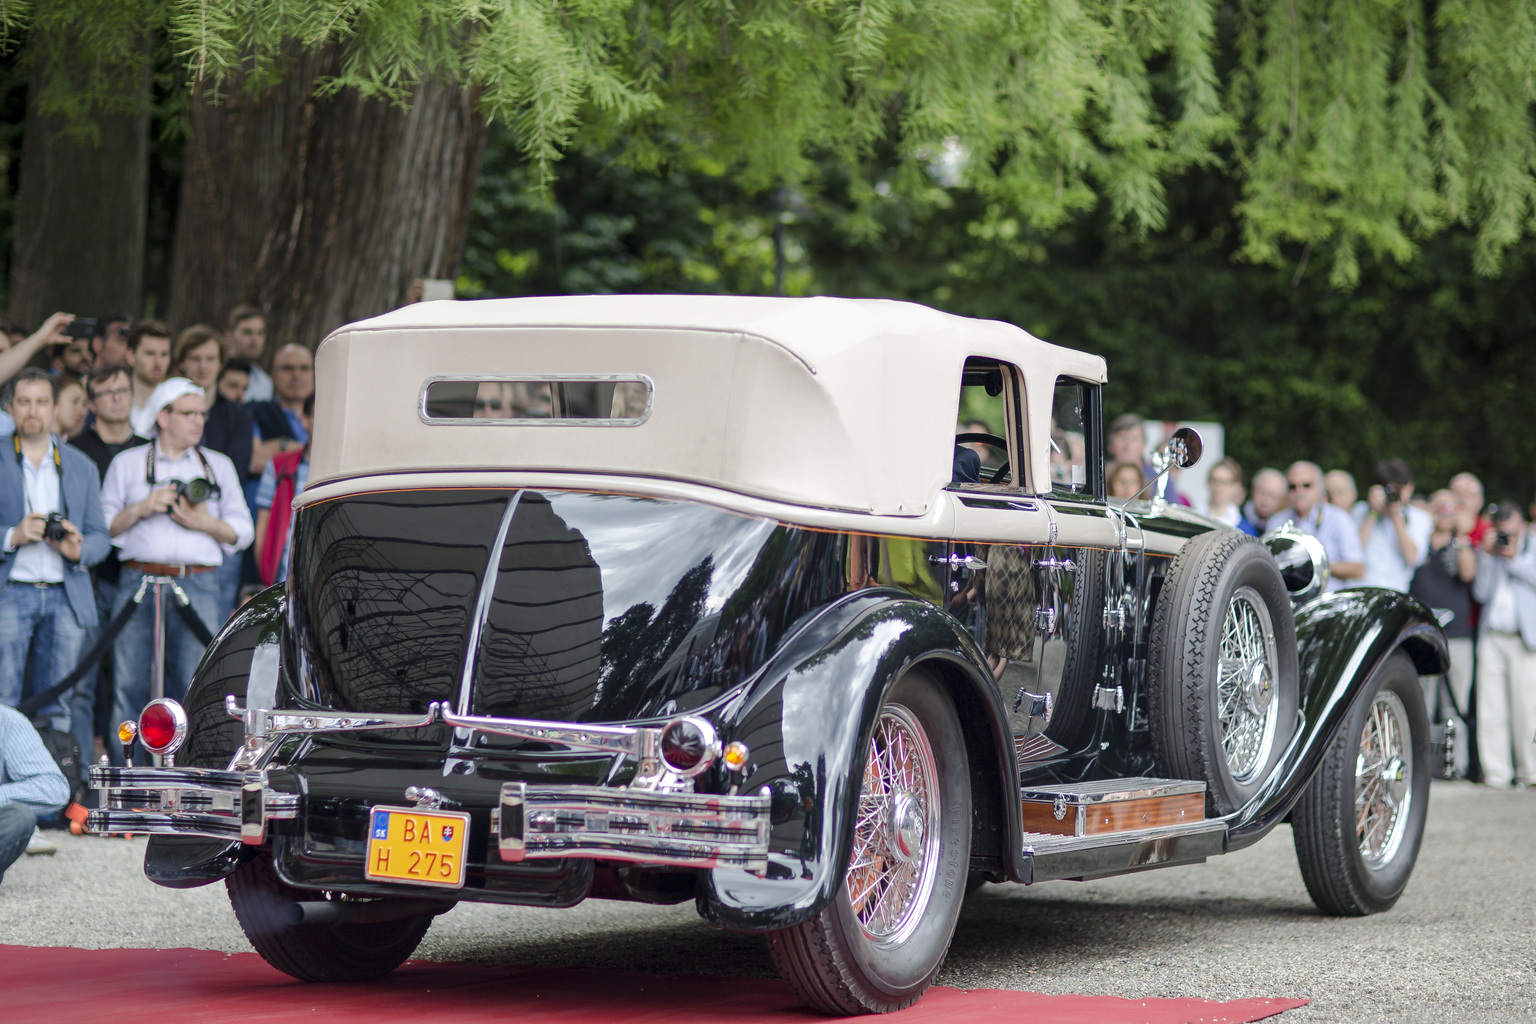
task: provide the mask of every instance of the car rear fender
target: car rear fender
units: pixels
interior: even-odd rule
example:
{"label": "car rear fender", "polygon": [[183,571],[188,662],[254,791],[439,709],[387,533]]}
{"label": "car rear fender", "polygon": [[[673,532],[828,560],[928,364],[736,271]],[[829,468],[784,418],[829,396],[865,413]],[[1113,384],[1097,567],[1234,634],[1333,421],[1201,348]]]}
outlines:
{"label": "car rear fender", "polygon": [[1413,598],[1393,590],[1361,587],[1329,592],[1295,611],[1301,686],[1298,731],[1267,785],[1248,805],[1228,818],[1227,850],[1232,851],[1252,844],[1285,818],[1310,781],[1368,683],[1390,655],[1401,647],[1411,658],[1421,675],[1446,672],[1449,662],[1445,637],[1433,613]]}
{"label": "car rear fender", "polygon": [[[225,695],[234,694],[245,705],[257,649],[266,648],[271,654],[262,658],[266,671],[256,685],[270,688],[275,699],[282,684],[280,676],[273,677],[269,669],[277,667],[280,635],[287,610],[285,588],[280,585],[264,590],[240,608],[213,640],[195,672],[184,701],[189,721],[189,733],[176,762],[181,766],[225,768],[243,739],[243,725],[225,712]],[[217,839],[164,835],[148,837],[144,870],[149,880],[170,888],[192,888],[225,878],[254,853],[254,848]]]}
{"label": "car rear fender", "polygon": [[920,665],[950,690],[965,730],[971,767],[976,846],[996,851],[1000,869],[1017,878],[1020,809],[1007,780],[1016,777],[1006,710],[974,641],[952,618],[927,602],[895,590],[869,589],[831,605],[786,645],[736,706],[728,709],[721,735],[746,742],[752,752],[743,791],[769,786],[774,798],[768,874],[761,878],[740,869],[713,869],[702,880],[697,901],[700,915],[717,926],[748,930],[778,929],[801,922],[823,909],[837,891],[848,861],[867,744],[887,692],[906,672]]}

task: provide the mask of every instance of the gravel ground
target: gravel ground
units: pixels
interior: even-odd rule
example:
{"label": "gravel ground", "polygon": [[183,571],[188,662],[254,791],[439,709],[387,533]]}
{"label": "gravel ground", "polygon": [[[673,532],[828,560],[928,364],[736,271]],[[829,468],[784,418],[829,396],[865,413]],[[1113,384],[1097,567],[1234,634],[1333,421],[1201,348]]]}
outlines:
{"label": "gravel ground", "polygon": [[[1287,826],[1254,847],[1210,862],[1092,882],[986,886],[968,902],[939,983],[948,985],[1142,997],[1303,997],[1313,1005],[1284,1015],[1285,1021],[1394,1022],[1529,1021],[1536,1017],[1536,924],[1536,792],[1497,792],[1461,783],[1435,783],[1424,847],[1408,890],[1393,911],[1364,919],[1328,919],[1316,913],[1301,882]],[[182,892],[157,888],[140,874],[143,842],[54,835],[61,846],[56,856],[25,857],[8,872],[0,889],[0,943],[86,947],[180,947],[248,951],[220,885]],[[774,971],[760,938],[710,930],[688,906],[654,907],[593,900],[567,912],[463,904],[437,921],[417,955],[427,959],[499,963],[606,966],[646,971],[768,976]]]}

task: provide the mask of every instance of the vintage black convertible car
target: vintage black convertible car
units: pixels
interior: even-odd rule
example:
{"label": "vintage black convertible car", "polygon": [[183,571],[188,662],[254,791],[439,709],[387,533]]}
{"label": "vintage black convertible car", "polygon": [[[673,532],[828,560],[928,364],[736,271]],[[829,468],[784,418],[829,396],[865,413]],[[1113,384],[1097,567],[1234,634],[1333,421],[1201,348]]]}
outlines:
{"label": "vintage black convertible car", "polygon": [[[309,488],[298,497],[290,578],[241,609],[211,646],[184,701],[151,704],[138,727],[157,764],[92,770],[107,799],[91,829],[149,834],[146,875],[171,888],[225,881],[238,920],[261,956],[298,979],[359,979],[386,974],[411,954],[434,917],[462,900],[567,908],[588,898],[686,902],[716,927],[763,932],[783,976],[809,1004],[834,1014],[892,1010],[917,1000],[939,971],[965,894],[980,883],[1094,878],[1234,853],[1290,820],[1306,887],[1325,914],[1366,914],[1390,908],[1406,886],[1423,834],[1432,764],[1419,675],[1444,671],[1445,639],[1430,612],[1400,593],[1360,588],[1321,593],[1327,566],[1310,538],[1282,533],[1262,543],[1156,497],[1105,500],[1100,359],[1038,341],[1019,329],[888,301],[646,296],[423,303],[337,331],[319,347],[317,419]],[[1163,454],[1175,466],[1198,457],[1199,438],[1180,432]],[[959,416],[992,429],[956,437]]]}

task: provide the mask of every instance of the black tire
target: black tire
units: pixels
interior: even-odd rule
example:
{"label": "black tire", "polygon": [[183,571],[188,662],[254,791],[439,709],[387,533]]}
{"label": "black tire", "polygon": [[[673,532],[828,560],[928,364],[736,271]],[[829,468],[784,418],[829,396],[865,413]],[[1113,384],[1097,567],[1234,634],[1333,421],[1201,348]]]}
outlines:
{"label": "black tire", "polygon": [[[968,873],[971,819],[971,795],[965,741],[953,703],[946,692],[927,674],[912,670],[888,693],[876,731],[893,722],[910,733],[914,721],[926,739],[934,776],[928,791],[937,795],[937,808],[928,807],[923,856],[914,888],[919,894],[901,904],[908,909],[884,932],[885,921],[863,922],[850,897],[850,885],[860,885],[864,894],[872,892],[870,880],[880,875],[880,868],[856,863],[862,848],[857,837],[843,881],[829,906],[806,922],[767,935],[768,946],[780,975],[805,1002],[827,1014],[848,1015],[899,1010],[915,1002],[931,985],[947,953],[964,898]],[[861,807],[871,800],[890,808],[893,802],[869,794],[869,786],[861,783]],[[887,844],[880,848],[894,863],[894,847]],[[880,902],[860,900],[864,913]],[[878,743],[873,736],[864,748],[867,752]],[[937,833],[935,849],[925,841]]]}
{"label": "black tire", "polygon": [[[1422,841],[1430,789],[1429,722],[1416,669],[1408,655],[1399,650],[1389,657],[1360,696],[1341,733],[1330,746],[1323,763],[1292,812],[1293,835],[1301,872],[1311,898],[1323,913],[1338,916],[1360,916],[1385,911],[1395,904],[1409,881]],[[1364,850],[1356,810],[1358,764],[1368,725],[1380,737],[1382,721],[1371,722],[1380,701],[1382,716],[1400,717],[1408,735],[1398,741],[1411,760],[1402,774],[1401,794],[1407,797],[1406,812],[1399,806],[1389,825],[1372,839],[1373,855],[1368,858]],[[1367,792],[1393,792],[1390,782],[1376,780]],[[1365,750],[1367,771],[1376,760]]]}
{"label": "black tire", "polygon": [[287,924],[286,907],[296,901],[318,899],[318,894],[289,887],[277,876],[269,854],[264,851],[225,879],[228,894],[241,928],[256,951],[273,967],[299,980],[314,982],[357,982],[374,980],[390,974],[415,951],[433,920],[430,915],[391,921],[343,925]]}
{"label": "black tire", "polygon": [[[1215,817],[1241,809],[1256,793],[1278,761],[1295,728],[1299,689],[1295,626],[1289,596],[1273,557],[1256,539],[1234,531],[1216,530],[1189,540],[1173,558],[1162,583],[1153,617],[1149,665],[1148,711],[1156,768],[1164,778],[1204,780],[1207,784],[1207,809]],[[1253,656],[1227,661],[1244,667],[1222,671],[1224,642],[1243,648],[1248,641],[1223,639],[1230,615],[1239,624],[1252,623]]]}

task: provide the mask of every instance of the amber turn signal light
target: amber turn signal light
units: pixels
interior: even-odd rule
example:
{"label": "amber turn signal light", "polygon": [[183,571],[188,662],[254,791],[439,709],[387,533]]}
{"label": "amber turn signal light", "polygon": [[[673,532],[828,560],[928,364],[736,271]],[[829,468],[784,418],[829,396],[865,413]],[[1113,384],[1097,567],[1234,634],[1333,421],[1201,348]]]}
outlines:
{"label": "amber turn signal light", "polygon": [[117,727],[117,734],[121,743],[126,746],[132,743],[138,734],[138,727],[132,720],[125,720]]}
{"label": "amber turn signal light", "polygon": [[726,768],[732,771],[740,771],[746,766],[749,755],[749,750],[746,744],[738,740],[727,744],[722,755],[722,760]]}

